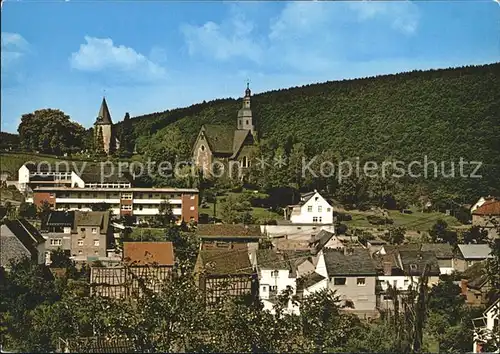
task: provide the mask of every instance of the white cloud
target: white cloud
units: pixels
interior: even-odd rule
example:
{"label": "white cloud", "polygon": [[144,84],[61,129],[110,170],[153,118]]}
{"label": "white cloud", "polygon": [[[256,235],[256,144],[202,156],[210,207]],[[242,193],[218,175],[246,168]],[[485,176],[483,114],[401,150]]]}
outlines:
{"label": "white cloud", "polygon": [[398,1],[378,1],[363,0],[359,1],[354,1],[349,3],[349,8],[357,13],[359,22],[377,18],[387,21],[391,24],[392,28],[400,31],[406,34],[412,34],[417,30],[419,18],[419,14],[418,9],[415,4],[408,0]]}
{"label": "white cloud", "polygon": [[29,43],[20,34],[16,33],[6,32],[1,32],[1,61],[2,69],[6,69],[9,65],[29,52]]}
{"label": "white cloud", "polygon": [[238,7],[232,5],[229,20],[218,24],[211,21],[199,26],[188,24],[181,25],[181,31],[186,41],[190,55],[194,55],[198,54],[211,56],[218,60],[224,61],[236,57],[246,58],[255,62],[261,62],[262,58],[262,47],[254,37],[254,22],[248,21]]}
{"label": "white cloud", "polygon": [[70,63],[73,68],[83,71],[92,72],[96,72],[105,70],[116,71],[129,74],[131,77],[146,80],[155,80],[164,78],[166,74],[165,69],[161,66],[152,61],[142,54],[135,51],[133,48],[122,45],[115,45],[111,38],[98,38],[85,36],[86,43],[80,45],[79,51],[72,53],[70,59]]}

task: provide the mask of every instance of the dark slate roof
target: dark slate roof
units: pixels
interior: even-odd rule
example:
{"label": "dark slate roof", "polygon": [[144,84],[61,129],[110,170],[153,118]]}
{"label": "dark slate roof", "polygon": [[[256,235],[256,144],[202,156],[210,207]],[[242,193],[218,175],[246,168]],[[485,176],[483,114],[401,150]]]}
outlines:
{"label": "dark slate roof", "polygon": [[107,103],[105,98],[103,96],[103,98],[98,115],[97,119],[96,124],[112,124],[111,116],[109,110]]}
{"label": "dark slate roof", "polygon": [[253,274],[254,272],[251,265],[247,248],[242,249],[210,249],[200,250],[199,255],[201,263],[206,274],[215,275],[230,275],[249,274]]}
{"label": "dark slate roof", "polygon": [[325,277],[315,272],[314,272],[299,278],[297,281],[298,285],[297,286],[298,290],[302,289],[306,289],[315,284],[316,284],[324,279],[325,279]]}
{"label": "dark slate roof", "polygon": [[107,232],[109,225],[110,211],[75,211],[75,216],[73,228],[73,232],[76,232],[78,227],[89,226],[97,226],[101,228],[101,233],[105,234]]}
{"label": "dark slate roof", "polygon": [[487,275],[484,262],[476,262],[466,270],[463,274],[463,278],[468,280],[468,287],[475,289],[480,289],[484,283],[488,280],[488,275]]}
{"label": "dark slate roof", "polygon": [[352,248],[350,253],[327,248],[328,249],[323,250],[325,262],[328,274],[330,277],[335,276],[346,276],[367,275],[371,275],[375,276],[377,274],[374,262],[373,261],[368,250],[363,248]]}
{"label": "dark slate roof", "polygon": [[74,218],[74,211],[52,211],[49,215],[47,221],[47,226],[67,226],[71,227],[73,226]]}
{"label": "dark slate roof", "polygon": [[316,192],[317,191],[311,191],[313,192],[302,193],[301,195],[301,199],[299,203],[299,205],[303,205],[304,204],[308,202],[306,201],[309,201]]}
{"label": "dark slate roof", "polygon": [[311,239],[310,244],[316,243],[316,245],[315,250],[318,251],[322,249],[331,239],[334,235],[335,234],[325,230],[321,230],[320,232]]}
{"label": "dark slate roof", "polygon": [[[422,275],[425,267],[428,263],[430,265],[430,269],[428,275],[432,276],[436,275],[440,275],[440,271],[437,259],[434,252],[430,251],[404,251],[400,250],[399,252],[403,269],[406,274],[418,276]],[[415,264],[415,267],[410,266]]]}
{"label": "dark slate roof", "polygon": [[[18,219],[14,220],[5,220],[3,227],[8,228],[11,232],[23,246],[27,249],[33,259],[38,255],[37,245],[45,243],[45,239],[41,235],[37,229],[30,224],[26,220],[22,219]],[[2,253],[6,251],[5,249],[2,249]]]}
{"label": "dark slate roof", "polygon": [[285,269],[290,271],[290,277],[296,277],[296,254],[293,252],[288,252],[278,251],[274,249],[258,249],[257,252],[257,265],[259,269],[270,269],[274,270]]}
{"label": "dark slate roof", "polygon": [[235,129],[229,126],[225,125],[215,125],[207,124],[202,127],[209,146],[212,153],[216,155],[218,154],[222,154],[233,155],[233,143],[234,133]]}
{"label": "dark slate roof", "polygon": [[424,251],[433,251],[438,259],[450,259],[454,257],[454,247],[446,243],[425,243],[421,245],[421,250]]}
{"label": "dark slate roof", "polygon": [[67,344],[68,348],[66,348],[69,352],[84,353],[133,353],[138,352],[135,348],[134,343],[130,340],[123,338],[115,338],[93,337],[78,337],[73,339],[68,339]]}

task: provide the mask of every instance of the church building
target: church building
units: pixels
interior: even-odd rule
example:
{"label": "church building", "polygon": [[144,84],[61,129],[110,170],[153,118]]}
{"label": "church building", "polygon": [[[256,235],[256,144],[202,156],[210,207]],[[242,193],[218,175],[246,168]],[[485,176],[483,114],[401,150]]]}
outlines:
{"label": "church building", "polygon": [[194,164],[205,173],[214,172],[213,168],[221,163],[226,168],[229,166],[231,161],[237,162],[238,166],[243,170],[250,167],[250,163],[257,132],[256,132],[253,120],[251,106],[251,91],[247,82],[247,86],[243,100],[242,108],[238,111],[237,120],[237,130],[230,126],[206,124],[202,126],[192,149]]}
{"label": "church building", "polygon": [[110,155],[119,148],[119,142],[114,131],[111,117],[106,100],[103,96],[103,98],[99,112],[99,113],[94,124],[94,131],[96,142],[96,146],[99,146],[100,144],[99,140],[102,139],[102,144],[104,151],[107,155]]}

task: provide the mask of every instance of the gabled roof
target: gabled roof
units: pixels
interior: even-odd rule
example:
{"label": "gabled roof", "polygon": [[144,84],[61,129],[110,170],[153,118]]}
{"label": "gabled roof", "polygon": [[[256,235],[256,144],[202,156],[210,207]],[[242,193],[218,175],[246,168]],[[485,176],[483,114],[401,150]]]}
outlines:
{"label": "gabled roof", "polygon": [[425,243],[421,245],[421,250],[424,251],[433,251],[438,259],[450,259],[454,257],[454,247],[447,243]]}
{"label": "gabled roof", "polygon": [[497,299],[482,313],[486,316],[488,312],[490,312],[494,307],[499,306],[500,306],[500,298]]}
{"label": "gabled roof", "polygon": [[[2,226],[9,229],[13,235],[17,238],[33,257],[38,254],[37,246],[45,243],[45,240],[37,229],[27,221],[23,219],[18,219],[14,220],[6,220]],[[0,232],[0,236],[5,236],[4,232]]]}
{"label": "gabled roof", "polygon": [[237,155],[251,131],[247,130],[235,130],[234,132],[233,145],[233,153],[231,157],[235,157]]}
{"label": "gabled roof", "polygon": [[316,284],[325,279],[327,279],[325,277],[315,272],[311,273],[299,278],[297,281],[297,286],[298,290],[302,289],[306,289]]}
{"label": "gabled roof", "polygon": [[75,213],[74,223],[73,228],[73,232],[76,232],[78,227],[87,226],[93,226],[100,227],[102,235],[108,231],[110,215],[110,211],[81,211],[77,210]]}
{"label": "gabled roof", "polygon": [[336,276],[354,276],[361,275],[374,276],[377,274],[375,266],[368,250],[363,248],[354,248],[346,252],[326,248],[328,249],[323,250],[324,258],[328,274],[329,277]]}
{"label": "gabled roof", "polygon": [[103,98],[98,115],[97,119],[96,124],[112,124],[111,116],[109,110],[107,103],[105,98],[103,96]]}
{"label": "gabled roof", "polygon": [[467,279],[467,287],[474,289],[479,289],[486,283],[488,279],[488,275],[486,271],[484,262],[477,262],[465,270],[463,274],[463,278]]}
{"label": "gabled roof", "polygon": [[200,258],[201,264],[205,273],[212,275],[228,275],[253,274],[254,272],[249,257],[248,248],[244,248],[242,249],[218,249],[200,250],[198,257]]}
{"label": "gabled roof", "polygon": [[436,275],[440,275],[440,270],[438,262],[434,252],[430,251],[399,251],[399,253],[403,269],[406,274],[418,276],[422,275],[426,265],[430,266],[429,272],[427,275],[431,276]]}
{"label": "gabled roof", "polygon": [[491,253],[491,249],[489,245],[487,244],[459,244],[458,247],[464,259],[486,259],[492,257],[490,254]]}
{"label": "gabled roof", "polygon": [[317,252],[320,250],[335,236],[334,233],[325,230],[321,230],[320,232],[311,239],[310,244],[312,244],[316,243],[315,250]]}
{"label": "gabled roof", "polygon": [[262,269],[273,270],[289,270],[290,272],[289,277],[296,277],[297,260],[300,259],[295,252],[278,251],[274,249],[258,249],[257,252],[257,267],[262,270]]}
{"label": "gabled roof", "polygon": [[51,211],[48,217],[47,222],[47,226],[64,226],[71,227],[73,226],[74,218],[74,211]]}
{"label": "gabled roof", "polygon": [[317,192],[318,191],[313,191],[311,192],[301,193],[299,205],[302,205],[308,202]]}
{"label": "gabled roof", "polygon": [[138,265],[153,264],[170,266],[174,266],[174,251],[172,242],[123,242],[123,257],[125,261]]}
{"label": "gabled roof", "polygon": [[89,164],[85,165],[82,171],[79,171],[79,175],[83,180],[86,183],[131,183],[130,176],[124,174],[122,169],[117,166],[119,165],[113,165],[106,163],[102,164]]}
{"label": "gabled roof", "polygon": [[486,202],[481,206],[474,211],[472,215],[500,215],[500,201],[498,200],[492,200]]}
{"label": "gabled roof", "polygon": [[235,129],[229,126],[225,125],[216,125],[206,124],[208,125],[203,125],[202,129],[206,138],[208,144],[213,154],[218,155],[216,154],[233,155],[233,145],[234,133]]}

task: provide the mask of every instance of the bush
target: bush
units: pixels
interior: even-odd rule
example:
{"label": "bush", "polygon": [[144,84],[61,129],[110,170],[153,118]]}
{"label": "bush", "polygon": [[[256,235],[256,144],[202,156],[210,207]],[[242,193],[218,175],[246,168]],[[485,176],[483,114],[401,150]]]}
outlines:
{"label": "bush", "polygon": [[352,215],[343,213],[337,213],[336,218],[337,216],[337,221],[341,222],[344,221],[351,221],[352,219]]}
{"label": "bush", "polygon": [[336,230],[336,234],[340,235],[343,234],[345,235],[348,229],[348,226],[344,224],[338,224],[335,229]]}
{"label": "bush", "polygon": [[380,225],[393,224],[393,220],[388,218],[381,217],[373,215],[370,215],[366,217],[369,223],[373,225]]}

